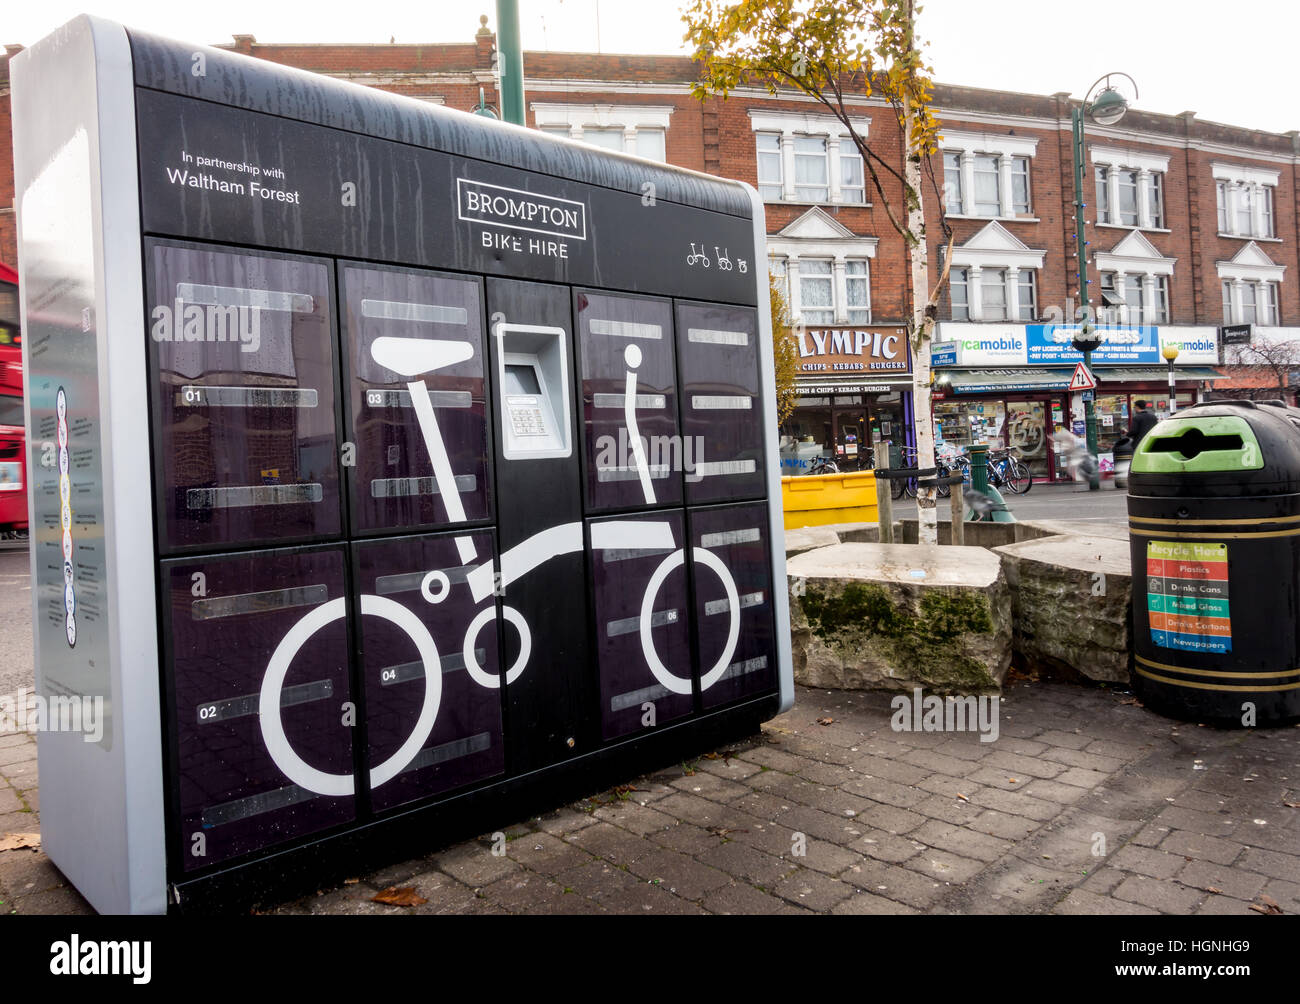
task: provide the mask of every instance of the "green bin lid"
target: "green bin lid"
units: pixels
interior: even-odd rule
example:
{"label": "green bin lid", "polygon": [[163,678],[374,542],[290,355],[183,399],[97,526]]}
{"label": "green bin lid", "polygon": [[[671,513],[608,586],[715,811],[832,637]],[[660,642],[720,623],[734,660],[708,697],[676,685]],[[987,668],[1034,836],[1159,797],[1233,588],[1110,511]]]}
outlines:
{"label": "green bin lid", "polygon": [[1132,459],[1130,494],[1166,494],[1161,488],[1191,489],[1195,485],[1214,489],[1213,495],[1250,495],[1300,491],[1300,410],[1270,403],[1238,402],[1211,402],[1186,409],[1157,423],[1142,440]]}

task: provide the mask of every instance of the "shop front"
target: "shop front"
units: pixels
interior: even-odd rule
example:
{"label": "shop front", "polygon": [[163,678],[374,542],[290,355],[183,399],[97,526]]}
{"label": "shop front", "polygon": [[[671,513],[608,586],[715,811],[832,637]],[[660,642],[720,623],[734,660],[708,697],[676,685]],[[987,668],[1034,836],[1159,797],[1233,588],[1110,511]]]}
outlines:
{"label": "shop front", "polygon": [[1218,351],[1216,328],[1102,328],[1103,344],[1093,355],[1094,391],[1077,391],[1069,389],[1082,355],[1070,345],[1078,327],[1058,325],[943,324],[931,348],[936,377],[933,409],[937,441],[964,450],[976,442],[1014,450],[1037,481],[1070,480],[1067,446],[1072,437],[1085,437],[1085,394],[1094,394],[1099,459],[1103,472],[1110,469],[1114,443],[1127,433],[1138,400],[1147,400],[1159,418],[1168,415],[1167,369],[1159,363],[1161,345],[1171,340],[1181,348],[1175,367],[1177,408],[1187,407],[1201,399],[1207,385],[1221,376],[1213,367]]}
{"label": "shop front", "polygon": [[881,444],[912,445],[911,359],[905,329],[900,327],[835,328],[797,329],[793,334],[799,348],[798,395],[795,409],[781,428],[781,473],[788,476],[812,473],[817,460],[832,460],[840,471],[872,468]]}

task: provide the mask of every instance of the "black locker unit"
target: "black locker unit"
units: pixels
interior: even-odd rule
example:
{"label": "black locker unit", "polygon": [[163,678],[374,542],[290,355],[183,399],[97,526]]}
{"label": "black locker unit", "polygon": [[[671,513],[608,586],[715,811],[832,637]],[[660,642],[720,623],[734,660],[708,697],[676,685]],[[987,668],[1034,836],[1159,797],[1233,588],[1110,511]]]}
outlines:
{"label": "black locker unit", "polygon": [[[149,577],[112,584],[155,599],[161,749],[157,760],[159,861],[135,899],[182,912],[284,894],[498,825],[749,733],[793,701],[780,524],[762,204],[746,186],[632,158],[246,58],[86,20],[88,30],[128,53],[132,74],[101,107],[129,104],[132,119],[94,124],[133,133],[132,184],[119,198],[138,213],[140,324],[107,331],[108,347],[144,336],[149,412],[141,415],[152,501]],[[731,250],[732,270],[706,272],[689,254],[703,237]]]}

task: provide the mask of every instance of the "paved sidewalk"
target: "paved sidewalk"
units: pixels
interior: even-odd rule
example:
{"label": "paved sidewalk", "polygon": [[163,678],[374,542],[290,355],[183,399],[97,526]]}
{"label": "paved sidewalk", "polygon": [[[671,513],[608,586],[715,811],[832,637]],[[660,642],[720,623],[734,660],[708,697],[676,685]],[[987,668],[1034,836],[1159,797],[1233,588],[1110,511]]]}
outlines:
{"label": "paved sidewalk", "polygon": [[[516,825],[494,841],[492,834],[352,880],[342,886],[272,909],[285,913],[1031,913],[1139,914],[1300,913],[1300,728],[1225,732],[1157,717],[1121,693],[1036,681],[1007,687],[997,742],[981,743],[976,733],[892,732],[889,695],[799,690],[796,707],[749,740]],[[19,913],[85,912],[88,908],[42,854],[26,850],[0,852],[0,910]],[[34,743],[26,736],[0,736],[0,833],[34,830],[38,812]],[[374,903],[371,897],[391,886],[410,888],[423,903],[408,908]]]}

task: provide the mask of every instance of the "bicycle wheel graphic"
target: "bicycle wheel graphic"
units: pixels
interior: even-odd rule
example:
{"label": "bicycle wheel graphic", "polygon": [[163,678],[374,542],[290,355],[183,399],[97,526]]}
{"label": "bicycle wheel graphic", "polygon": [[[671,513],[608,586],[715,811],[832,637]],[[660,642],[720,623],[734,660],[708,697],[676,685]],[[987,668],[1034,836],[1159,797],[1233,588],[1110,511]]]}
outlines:
{"label": "bicycle wheel graphic", "polygon": [[[679,549],[667,557],[654,572],[647,585],[640,612],[640,639],[644,655],[655,678],[664,688],[675,694],[689,694],[693,691],[691,677],[680,677],[669,671],[659,658],[651,631],[653,604],[668,575],[685,562],[685,549]],[[709,568],[718,576],[724,587],[729,605],[730,620],[727,642],[719,659],[700,679],[701,690],[705,690],[719,680],[728,667],[738,642],[740,625],[740,606],[737,588],[730,572],[720,559],[704,548],[694,547],[691,552],[695,563]]]}
{"label": "bicycle wheel graphic", "polygon": [[[266,749],[274,762],[291,781],[309,791],[326,796],[349,796],[355,793],[355,780],[352,774],[332,773],[319,770],[306,763],[293,748],[284,730],[281,715],[281,693],[291,663],[304,644],[323,627],[346,616],[346,601],[341,596],[314,609],[295,624],[280,642],[268,663],[259,697],[259,723]],[[425,626],[414,613],[395,601],[375,595],[361,594],[361,615],[378,616],[402,629],[416,646],[424,669],[426,684],[424,700],[411,735],[389,759],[370,769],[369,786],[374,789],[392,779],[414,759],[430,736],[440,707],[442,684],[441,663],[435,642]]]}

